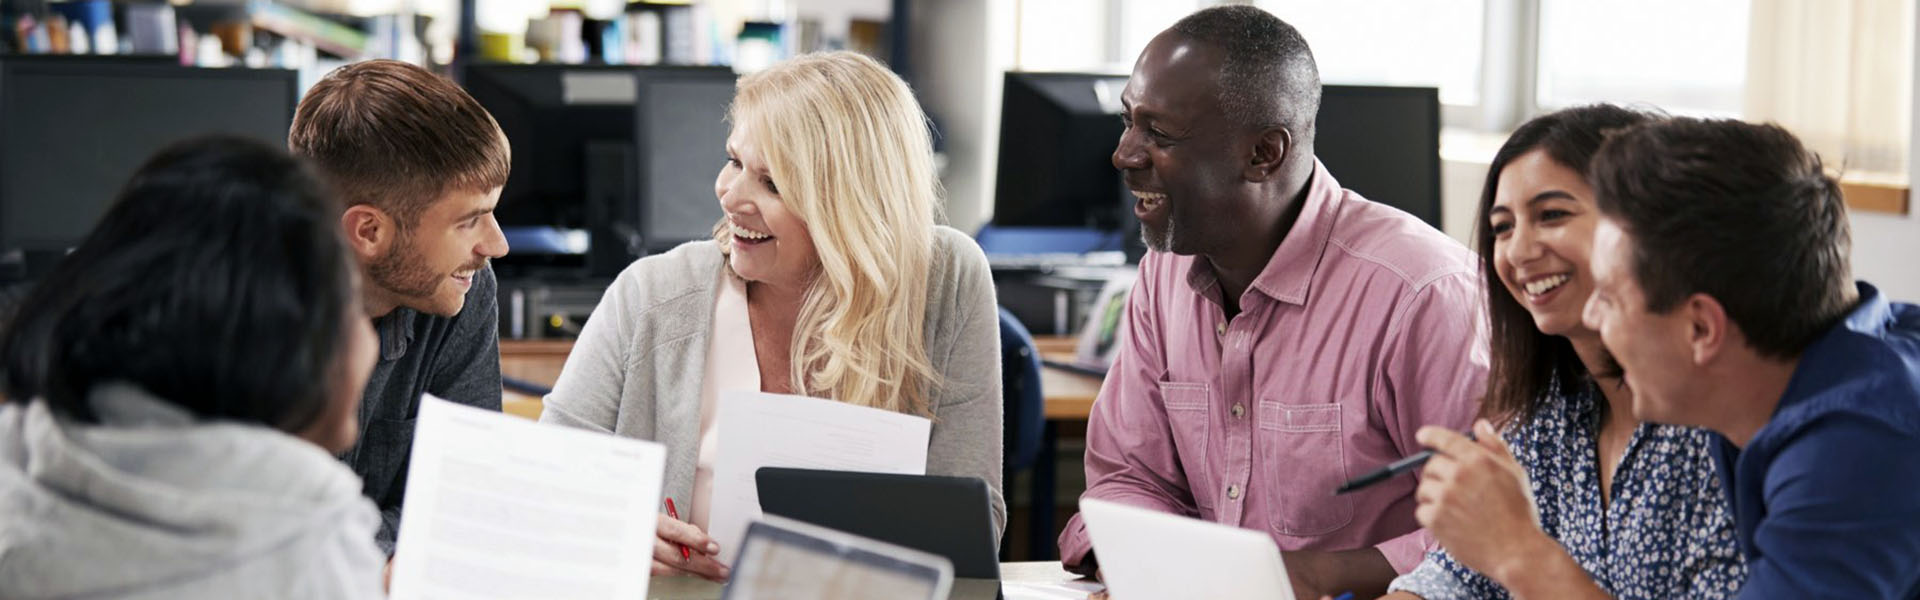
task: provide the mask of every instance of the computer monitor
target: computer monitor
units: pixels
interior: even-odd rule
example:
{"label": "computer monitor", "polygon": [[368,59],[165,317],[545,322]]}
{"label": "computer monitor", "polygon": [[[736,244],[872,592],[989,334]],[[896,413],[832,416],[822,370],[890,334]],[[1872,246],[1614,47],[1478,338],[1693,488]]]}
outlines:
{"label": "computer monitor", "polygon": [[708,233],[719,212],[711,191],[713,180],[724,160],[725,116],[736,75],[722,67],[470,64],[463,72],[462,86],[496,119],[513,147],[512,169],[495,216],[513,240],[587,240],[584,248],[572,243],[515,245],[510,255],[494,262],[504,276],[569,274],[611,277],[636,258],[697,236],[687,233],[683,218],[656,218],[656,212],[673,217],[690,201],[713,207],[714,216],[698,227],[700,236]]}
{"label": "computer monitor", "polygon": [[1440,106],[1437,88],[1333,85],[1325,85],[1316,127],[1315,154],[1342,185],[1370,200],[1398,208],[1437,228],[1442,227],[1441,217],[1439,140],[1440,126]]}
{"label": "computer monitor", "polygon": [[210,133],[238,134],[284,148],[297,97],[296,71],[278,69],[206,69],[134,60],[101,59],[62,60],[28,57],[0,57],[0,249],[57,254],[77,244],[105,212],[136,168],[160,149],[187,138]]}
{"label": "computer monitor", "polygon": [[1080,227],[1103,230],[1122,229],[1131,215],[1118,174],[1109,159],[1122,131],[1120,97],[1128,76],[1108,74],[1007,72],[1004,81],[992,225],[1000,227]]}
{"label": "computer monitor", "polygon": [[714,226],[724,214],[714,193],[716,179],[727,158],[725,145],[730,129],[725,120],[734,95],[736,76],[726,69],[648,70],[639,74],[640,100],[636,105],[635,138],[644,141],[638,148],[637,160],[641,203],[637,206],[638,240],[649,252],[664,251],[685,242],[711,238]]}
{"label": "computer monitor", "polygon": [[[1110,159],[1122,132],[1120,96],[1128,77],[1108,74],[1007,72],[1005,78],[993,222],[996,227],[1082,227],[1100,230],[1122,229],[1135,244],[1130,200]],[[1316,154],[1343,186],[1377,202],[1395,206],[1439,228],[1440,224],[1439,105],[1436,88],[1329,85],[1324,87],[1315,140]]]}

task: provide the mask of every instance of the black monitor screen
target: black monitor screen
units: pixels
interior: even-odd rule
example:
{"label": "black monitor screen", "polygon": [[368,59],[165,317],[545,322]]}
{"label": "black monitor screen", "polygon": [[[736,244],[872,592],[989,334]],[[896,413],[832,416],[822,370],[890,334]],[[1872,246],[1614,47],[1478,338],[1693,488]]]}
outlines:
{"label": "black monitor screen", "polygon": [[725,114],[735,92],[735,79],[729,74],[720,76],[679,74],[672,76],[647,76],[642,78],[642,104],[639,108],[639,136],[649,142],[641,148],[639,184],[644,198],[641,233],[646,247],[655,252],[688,241],[707,238],[723,213],[714,194],[715,179],[727,159],[725,145],[729,132]]}
{"label": "black monitor screen", "polygon": [[495,265],[504,273],[529,275],[580,272],[595,276],[613,276],[638,256],[708,234],[719,212],[712,193],[713,179],[724,160],[725,111],[732,97],[735,75],[728,68],[686,67],[474,64],[465,70],[463,86],[498,122],[512,146],[512,169],[495,216],[507,230],[556,230],[585,232],[588,247],[521,245]]}
{"label": "black monitor screen", "polygon": [[1315,153],[1340,184],[1368,199],[1398,208],[1437,228],[1441,228],[1439,143],[1440,107],[1437,88],[1325,85],[1316,127]]}
{"label": "black monitor screen", "polygon": [[295,72],[286,70],[206,69],[171,65],[5,61],[0,72],[0,247],[33,250],[62,250],[77,244],[106,210],[134,170],[161,148],[186,138],[208,133],[229,133],[255,138],[284,148],[296,98]]}
{"label": "black monitor screen", "polygon": [[631,147],[633,123],[632,108],[636,92],[631,68],[582,66],[473,64],[464,73],[463,87],[494,117],[513,147],[511,171],[495,215],[502,226],[544,226],[571,229],[588,229],[591,220],[585,199],[587,183],[587,152],[592,142]]}
{"label": "black monitor screen", "polygon": [[1117,172],[1109,159],[1122,130],[1119,99],[1128,77],[1120,75],[1010,72],[1005,75],[992,223],[999,226],[1086,227],[1109,230],[1124,227],[1129,214]]}

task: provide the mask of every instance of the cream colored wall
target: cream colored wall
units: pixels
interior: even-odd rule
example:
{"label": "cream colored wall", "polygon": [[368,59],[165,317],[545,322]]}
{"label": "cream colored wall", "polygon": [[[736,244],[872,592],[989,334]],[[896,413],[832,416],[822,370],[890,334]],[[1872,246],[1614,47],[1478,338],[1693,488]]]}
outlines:
{"label": "cream colored wall", "polygon": [[941,0],[915,3],[911,8],[909,39],[914,85],[926,111],[937,120],[944,143],[945,167],[941,177],[946,190],[946,212],[949,225],[971,233],[987,220],[991,207],[994,167],[997,156],[1000,100],[1003,72],[1013,63],[1013,0]]}

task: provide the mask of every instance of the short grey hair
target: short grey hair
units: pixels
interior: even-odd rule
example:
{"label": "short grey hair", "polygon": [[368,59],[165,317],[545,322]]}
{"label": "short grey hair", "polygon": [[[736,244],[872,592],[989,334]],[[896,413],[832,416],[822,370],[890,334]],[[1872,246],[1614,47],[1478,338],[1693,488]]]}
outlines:
{"label": "short grey hair", "polygon": [[1211,44],[1224,51],[1223,68],[1217,79],[1220,89],[1219,107],[1230,119],[1243,126],[1262,129],[1278,126],[1287,128],[1297,140],[1310,141],[1320,101],[1321,87],[1316,64],[1308,44],[1295,28],[1265,10],[1245,5],[1223,5],[1200,10],[1180,20],[1171,29],[1191,40]]}

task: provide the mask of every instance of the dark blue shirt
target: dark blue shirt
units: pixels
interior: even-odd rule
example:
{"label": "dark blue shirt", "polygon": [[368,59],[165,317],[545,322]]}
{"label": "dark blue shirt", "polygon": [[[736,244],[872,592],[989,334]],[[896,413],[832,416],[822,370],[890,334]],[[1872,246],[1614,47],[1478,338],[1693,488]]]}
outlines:
{"label": "dark blue shirt", "polygon": [[[1557,383],[1542,396],[1537,413],[1502,433],[1515,457],[1527,474],[1545,534],[1559,542],[1600,588],[1618,598],[1634,600],[1731,598],[1747,575],[1734,537],[1732,520],[1710,454],[1716,436],[1702,429],[1642,423],[1632,434],[1612,479],[1611,502],[1601,503],[1598,435],[1602,415],[1597,391],[1589,383],[1577,382],[1565,393]],[[1412,572],[1393,581],[1391,590],[1411,592],[1427,600],[1503,600],[1511,596],[1495,581],[1458,563],[1443,550],[1435,550]]]}
{"label": "dark blue shirt", "polygon": [[1874,287],[1861,282],[1859,306],[1805,351],[1771,419],[1742,450],[1721,438],[1715,449],[1716,467],[1728,490],[1739,543],[1749,562],[1750,577],[1738,598],[1853,598],[1920,599],[1920,305],[1888,303]]}
{"label": "dark blue shirt", "polygon": [[375,542],[391,556],[398,533],[416,419],[422,394],[430,393],[443,399],[496,412],[501,409],[502,395],[498,342],[497,281],[489,267],[476,272],[461,311],[450,318],[427,314],[402,306],[372,322],[380,342],[380,356],[367,381],[359,409],[360,434],[356,445],[341,458],[363,479],[363,493],[380,509],[383,521]]}

